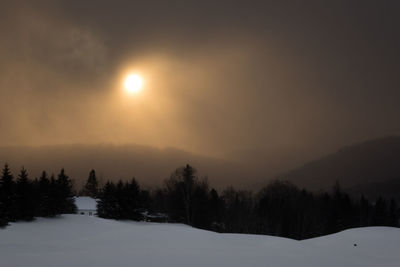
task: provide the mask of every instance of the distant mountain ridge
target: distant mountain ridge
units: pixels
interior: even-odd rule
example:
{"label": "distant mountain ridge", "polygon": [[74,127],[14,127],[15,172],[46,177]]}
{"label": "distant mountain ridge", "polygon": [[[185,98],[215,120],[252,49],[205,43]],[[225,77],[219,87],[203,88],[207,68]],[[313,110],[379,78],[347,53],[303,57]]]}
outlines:
{"label": "distant mountain ridge", "polygon": [[[23,165],[28,171],[31,178],[38,177],[42,170],[57,174],[63,166],[68,174],[74,180],[79,188],[87,178],[90,170],[95,169],[101,181],[136,178],[140,184],[147,186],[161,185],[162,181],[170,175],[176,168],[188,163],[198,169],[200,177],[207,176],[212,186],[218,189],[223,189],[230,185],[240,188],[250,189],[256,192],[269,182],[272,177],[288,180],[299,186],[312,190],[330,190],[335,182],[339,181],[343,189],[354,194],[362,193],[372,196],[382,194],[386,196],[394,196],[400,200],[400,136],[393,136],[368,141],[345,147],[332,154],[310,162],[300,167],[279,175],[268,175],[267,170],[277,162],[269,160],[263,165],[250,165],[246,162],[225,160],[193,154],[189,152],[173,148],[160,149],[148,146],[132,144],[121,145],[101,144],[85,145],[81,144],[69,145],[55,145],[36,147],[23,146],[7,147],[0,147],[0,166],[8,162],[15,175]],[[280,159],[284,164],[291,158]]]}
{"label": "distant mountain ridge", "polygon": [[334,153],[306,164],[285,174],[279,176],[280,179],[288,180],[297,185],[313,190],[326,190],[331,188],[335,181],[339,181],[343,188],[358,194],[377,195],[381,194],[400,198],[400,136],[391,136],[384,138],[376,139],[345,147]]}

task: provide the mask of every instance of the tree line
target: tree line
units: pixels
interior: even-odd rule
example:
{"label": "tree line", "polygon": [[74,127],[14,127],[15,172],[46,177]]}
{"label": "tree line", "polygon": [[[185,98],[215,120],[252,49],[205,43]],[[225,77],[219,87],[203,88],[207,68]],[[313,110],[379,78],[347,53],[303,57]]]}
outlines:
{"label": "tree line", "polygon": [[221,193],[210,187],[207,179],[200,179],[196,174],[196,170],[190,164],[175,170],[169,178],[165,180],[162,187],[148,191],[141,189],[138,183],[134,180],[124,183],[120,181],[116,184],[108,182],[98,192],[98,216],[106,218],[143,220],[143,211],[158,214],[166,214],[166,221],[184,223],[199,228],[220,232],[233,233],[264,234],[292,238],[297,240],[330,234],[343,230],[356,227],[375,226],[386,226],[399,227],[400,211],[397,203],[394,199],[388,200],[382,197],[372,201],[362,196],[358,199],[353,199],[341,189],[339,183],[334,184],[331,192],[315,193],[299,188],[288,182],[275,180],[256,193],[229,187]]}
{"label": "tree line", "polygon": [[0,226],[6,226],[9,222],[24,221],[31,221],[36,217],[53,217],[59,214],[72,213],[76,213],[76,207],[74,203],[74,195],[72,189],[72,182],[63,169],[62,169],[56,178],[53,174],[50,178],[44,170],[39,178],[33,179],[29,179],[27,170],[23,167],[15,180],[11,172],[7,163],[2,170],[0,181]]}
{"label": "tree line", "polygon": [[[399,227],[400,211],[397,202],[393,199],[389,200],[382,197],[372,200],[360,196],[357,200],[341,190],[339,183],[335,184],[330,192],[315,193],[299,188],[288,182],[275,180],[257,192],[240,190],[230,187],[220,192],[210,186],[206,178],[199,178],[194,167],[187,165],[177,169],[163,182],[162,186],[148,190],[141,188],[136,180],[113,182],[109,181],[99,186],[95,171],[91,171],[86,183],[78,194],[97,198],[97,212],[99,217],[121,220],[138,220],[163,221],[183,223],[199,228],[220,232],[231,233],[265,234],[298,239],[303,239],[330,234],[349,228],[371,226],[388,226]],[[0,224],[5,225],[9,222],[20,220],[30,220],[39,216],[54,216],[58,214],[76,212],[73,196],[72,182],[62,169],[56,179],[53,175],[49,179],[45,171],[38,179],[30,180],[25,169],[22,169],[15,182],[7,164],[3,169],[0,184]]]}

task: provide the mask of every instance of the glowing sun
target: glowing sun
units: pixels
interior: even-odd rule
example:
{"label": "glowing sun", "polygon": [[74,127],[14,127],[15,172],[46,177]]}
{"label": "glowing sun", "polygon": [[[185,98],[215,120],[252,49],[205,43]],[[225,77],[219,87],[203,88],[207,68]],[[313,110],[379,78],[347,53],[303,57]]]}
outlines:
{"label": "glowing sun", "polygon": [[130,74],[125,78],[124,85],[126,91],[130,93],[136,93],[140,91],[141,91],[144,82],[143,81],[142,77],[137,74]]}

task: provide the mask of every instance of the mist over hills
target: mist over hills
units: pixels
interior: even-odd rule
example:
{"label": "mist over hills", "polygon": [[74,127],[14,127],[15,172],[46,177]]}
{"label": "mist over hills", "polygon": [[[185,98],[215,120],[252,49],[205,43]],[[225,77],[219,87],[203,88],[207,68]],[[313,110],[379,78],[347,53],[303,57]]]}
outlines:
{"label": "mist over hills", "polygon": [[400,137],[396,136],[392,136],[384,138],[376,139],[345,147],[337,152],[308,163],[301,167],[279,176],[280,179],[288,180],[300,186],[313,190],[326,190],[331,188],[336,181],[339,181],[343,188],[355,194],[365,194],[372,197],[379,195],[392,196],[400,199]]}
{"label": "mist over hills", "polygon": [[161,185],[162,181],[169,176],[176,168],[189,164],[195,167],[198,171],[198,177],[207,177],[213,187],[224,188],[229,185],[242,186],[248,186],[252,184],[252,179],[245,179],[248,175],[242,165],[237,162],[196,155],[182,150],[171,148],[160,149],[147,146],[133,144],[125,145],[113,145],[109,144],[91,145],[73,144],[75,145],[57,145],[34,147],[23,146],[17,147],[0,147],[0,164],[8,163],[16,176],[22,165],[29,171],[31,177],[38,177],[43,170],[56,174],[63,168],[74,181],[79,188],[87,178],[90,170],[95,169],[101,182],[108,180],[128,179],[135,177],[142,185],[147,186]]}
{"label": "mist over hills", "polygon": [[136,178],[144,186],[157,186],[177,168],[186,164],[194,166],[198,171],[198,177],[207,177],[212,187],[223,189],[231,185],[240,188],[257,191],[267,184],[273,178],[288,180],[299,186],[312,190],[330,190],[335,182],[339,181],[345,191],[355,194],[363,194],[373,197],[380,195],[393,196],[400,199],[400,137],[396,136],[376,139],[345,147],[336,152],[305,164],[307,158],[301,159],[300,153],[284,155],[287,151],[264,153],[264,157],[259,151],[244,153],[232,160],[227,160],[198,155],[174,148],[161,149],[147,146],[133,144],[123,145],[102,144],[90,145],[75,144],[71,145],[57,145],[34,147],[25,146],[5,147],[0,147],[0,164],[8,163],[15,175],[23,165],[29,172],[31,178],[38,177],[43,170],[56,175],[63,167],[79,188],[87,178],[89,171],[95,168],[100,181]]}

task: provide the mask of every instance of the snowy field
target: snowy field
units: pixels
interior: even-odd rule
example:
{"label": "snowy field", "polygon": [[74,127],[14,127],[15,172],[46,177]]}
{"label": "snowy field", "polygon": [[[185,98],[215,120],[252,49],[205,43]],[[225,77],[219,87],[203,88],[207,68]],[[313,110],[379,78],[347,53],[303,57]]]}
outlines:
{"label": "snowy field", "polygon": [[15,223],[0,231],[0,267],[92,267],[145,266],[185,267],[208,266],[223,267],[272,266],[337,267],[400,266],[400,229],[384,227],[374,227],[353,229],[329,236],[302,241],[297,241],[278,237],[232,234],[220,234],[196,229],[180,224],[164,224],[133,222],[123,222],[78,215],[65,215],[58,218],[48,219],[40,218],[30,223]]}

